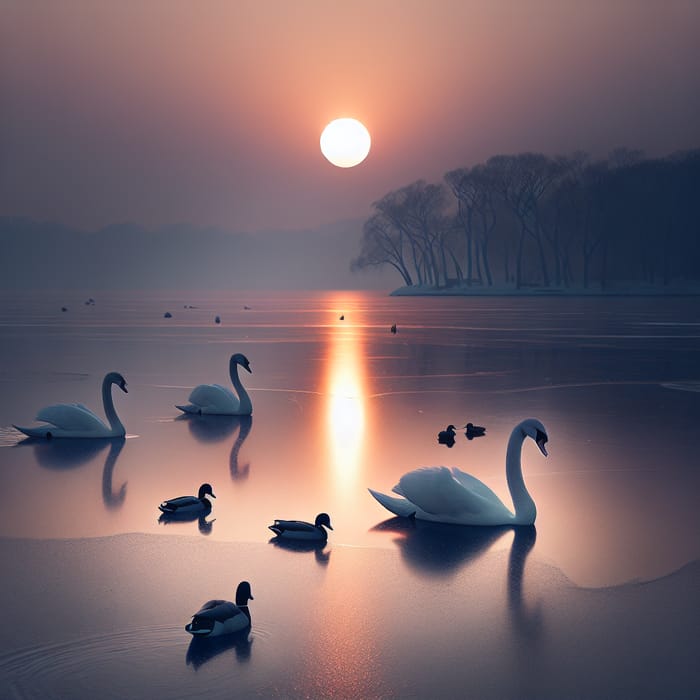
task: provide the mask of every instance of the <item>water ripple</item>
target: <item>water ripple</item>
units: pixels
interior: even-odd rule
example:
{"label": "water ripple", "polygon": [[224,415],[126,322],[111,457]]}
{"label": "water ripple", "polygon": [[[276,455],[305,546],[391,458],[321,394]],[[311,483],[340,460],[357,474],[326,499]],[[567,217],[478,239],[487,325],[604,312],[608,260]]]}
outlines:
{"label": "water ripple", "polygon": [[[270,630],[257,625],[252,633],[243,632],[210,640],[191,639],[180,626],[167,625],[136,628],[81,637],[70,641],[53,642],[0,653],[0,686],[6,690],[2,697],[11,700],[32,700],[114,698],[167,697],[172,698],[229,697],[232,673],[250,660],[255,644],[270,644]],[[238,678],[239,689],[257,695],[255,678]],[[202,683],[196,672],[206,663],[206,683]]]}
{"label": "water ripple", "polygon": [[162,626],[93,635],[73,640],[28,647],[0,654],[0,677],[11,691],[9,697],[22,698],[40,698],[125,697],[125,687],[133,687],[138,677],[148,674],[150,669],[161,666],[166,657],[180,656],[183,645],[182,629],[171,626]]}

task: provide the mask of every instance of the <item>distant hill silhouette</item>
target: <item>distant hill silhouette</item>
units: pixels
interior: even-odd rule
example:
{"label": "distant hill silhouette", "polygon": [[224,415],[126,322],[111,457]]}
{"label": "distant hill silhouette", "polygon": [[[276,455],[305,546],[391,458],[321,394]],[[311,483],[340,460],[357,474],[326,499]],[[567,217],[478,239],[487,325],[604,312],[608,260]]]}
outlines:
{"label": "distant hill silhouette", "polygon": [[247,233],[235,233],[183,224],[148,230],[132,223],[114,224],[95,232],[82,232],[59,224],[22,218],[0,217],[0,289],[265,289],[386,288],[392,285],[377,275],[359,275],[350,273],[349,264],[358,247],[362,231],[362,221],[341,222],[313,230]]}

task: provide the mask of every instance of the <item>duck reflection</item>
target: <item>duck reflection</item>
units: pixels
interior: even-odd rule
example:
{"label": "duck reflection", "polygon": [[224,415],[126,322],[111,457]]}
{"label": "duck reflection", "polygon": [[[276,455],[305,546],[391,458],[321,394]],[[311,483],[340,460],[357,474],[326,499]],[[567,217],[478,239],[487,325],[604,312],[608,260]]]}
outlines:
{"label": "duck reflection", "polygon": [[394,540],[397,544],[406,563],[415,571],[432,575],[447,575],[453,573],[467,563],[477,558],[483,553],[510,528],[506,526],[500,527],[488,527],[453,525],[400,517],[396,517],[383,521],[371,529],[375,531],[394,532],[403,536]]}
{"label": "duck reflection", "polygon": [[316,563],[322,566],[327,566],[330,560],[331,550],[327,548],[327,541],[299,540],[291,540],[274,537],[268,541],[275,546],[288,551],[303,552],[314,552],[314,556]]}
{"label": "duck reflection", "polygon": [[105,458],[102,477],[102,496],[105,507],[112,510],[119,508],[123,505],[126,497],[127,481],[123,482],[115,492],[113,485],[113,474],[116,463],[126,441],[124,437],[117,438],[54,440],[50,441],[32,438],[21,441],[18,445],[32,445],[37,463],[44,468],[55,470],[65,470],[80,467],[91,461],[109,445],[109,449]]}
{"label": "duck reflection", "polygon": [[206,536],[211,534],[216,517],[209,520],[207,520],[207,514],[175,514],[161,513],[157,523],[165,525],[176,523],[187,523],[197,521],[198,530],[201,534]]}
{"label": "duck reflection", "polygon": [[175,418],[174,421],[187,423],[191,435],[201,443],[215,443],[230,437],[237,429],[237,435],[230,452],[229,461],[230,474],[233,480],[242,480],[248,477],[250,469],[250,462],[239,465],[239,451],[251,431],[253,420],[252,416],[234,416],[212,415],[184,414]]}
{"label": "duck reflection", "polygon": [[242,630],[241,632],[208,639],[199,637],[192,638],[186,653],[186,664],[192,666],[195,671],[205,663],[229,650],[234,649],[237,662],[249,662],[251,654],[252,640],[250,636],[250,630]]}

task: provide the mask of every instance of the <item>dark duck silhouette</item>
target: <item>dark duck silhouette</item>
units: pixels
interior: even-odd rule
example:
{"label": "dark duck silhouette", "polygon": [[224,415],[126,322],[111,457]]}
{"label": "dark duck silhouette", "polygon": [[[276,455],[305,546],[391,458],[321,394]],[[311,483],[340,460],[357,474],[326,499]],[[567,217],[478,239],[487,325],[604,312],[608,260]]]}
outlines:
{"label": "dark duck silhouette", "polygon": [[314,524],[302,521],[276,519],[272,525],[268,526],[270,530],[274,532],[277,537],[285,539],[296,540],[326,540],[328,535],[324,527],[333,530],[328,513],[321,513],[316,516]]}
{"label": "dark duck silhouette", "polygon": [[485,427],[475,425],[471,423],[467,423],[465,427],[465,435],[469,441],[475,438],[485,436]]}
{"label": "dark duck silhouette", "polygon": [[197,496],[183,496],[164,501],[158,506],[161,512],[169,517],[186,518],[193,516],[192,520],[200,515],[209,513],[212,507],[212,503],[206,496],[217,497],[213,494],[212,485],[205,483],[200,486],[199,491]]}
{"label": "dark duck silhouette", "polygon": [[449,424],[446,429],[439,432],[437,437],[438,443],[446,445],[450,448],[454,446],[455,442],[456,430],[454,425]]}
{"label": "dark duck silhouette", "polygon": [[242,580],[237,587],[235,604],[224,600],[209,600],[192,616],[192,621],[185,626],[185,630],[196,637],[213,637],[237,632],[251,627],[251,616],[248,607],[248,601],[253,599],[250,583]]}

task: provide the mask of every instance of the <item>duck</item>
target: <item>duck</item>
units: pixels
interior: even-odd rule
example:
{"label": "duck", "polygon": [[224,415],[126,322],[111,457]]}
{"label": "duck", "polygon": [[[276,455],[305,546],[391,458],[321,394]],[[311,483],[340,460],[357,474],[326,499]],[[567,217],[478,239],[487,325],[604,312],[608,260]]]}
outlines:
{"label": "duck", "polygon": [[274,532],[277,537],[292,540],[326,540],[328,535],[324,527],[333,530],[328,513],[321,513],[316,516],[314,524],[302,521],[276,519],[272,525],[268,526],[270,530]]}
{"label": "duck", "polygon": [[469,441],[477,437],[485,436],[485,427],[475,425],[471,423],[467,423],[465,427],[465,435]]}
{"label": "duck", "polygon": [[206,415],[235,415],[244,416],[252,414],[252,400],[243,386],[238,375],[238,366],[243,367],[247,372],[252,373],[248,358],[240,353],[236,353],[231,356],[229,363],[229,372],[232,383],[237,395],[227,388],[218,384],[202,384],[194,388],[189,397],[189,404],[175,406],[184,413]]}
{"label": "duck", "polygon": [[102,397],[104,410],[108,424],[103,421],[93,412],[82,404],[56,404],[42,408],[36,415],[36,419],[46,425],[31,427],[12,426],[31,438],[106,438],[125,437],[126,431],[115,410],[111,390],[112,385],[118,386],[124,393],[128,393],[126,381],[119,372],[110,372],[105,375],[102,384]]}
{"label": "duck", "polygon": [[390,327],[390,331],[392,334],[396,334],[397,332],[397,327],[395,323]]}
{"label": "duck", "polygon": [[209,638],[235,633],[251,627],[252,622],[248,604],[248,600],[254,600],[251,590],[251,584],[247,581],[241,581],[238,585],[235,598],[235,604],[229,601],[221,600],[209,600],[192,616],[192,621],[185,626],[185,630],[194,637]]}
{"label": "duck", "polygon": [[437,438],[439,444],[445,444],[449,447],[452,447],[455,443],[456,430],[454,425],[451,424],[446,427],[446,429],[439,432]]}
{"label": "duck", "polygon": [[423,467],[404,474],[393,489],[399,498],[387,495],[369,488],[370,494],[389,511],[399,516],[452,524],[489,526],[516,525],[534,525],[537,513],[536,504],[526,488],[522,473],[521,457],[522,445],[527,438],[531,438],[544,456],[548,455],[546,447],[548,436],[545,427],[538,419],[528,418],[514,426],[508,441],[506,453],[506,478],[513,502],[514,511],[510,510],[488,486],[473,476],[455,467],[435,466]]}
{"label": "duck", "polygon": [[197,496],[182,496],[164,501],[158,506],[161,512],[169,516],[197,517],[201,514],[205,514],[211,511],[212,503],[206,496],[216,497],[213,492],[212,487],[209,483],[203,483],[200,487]]}

